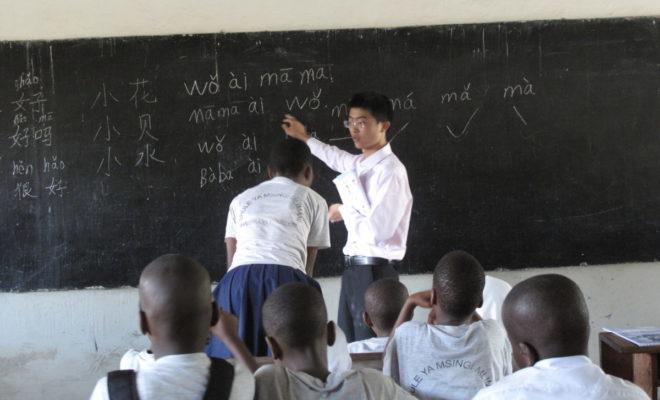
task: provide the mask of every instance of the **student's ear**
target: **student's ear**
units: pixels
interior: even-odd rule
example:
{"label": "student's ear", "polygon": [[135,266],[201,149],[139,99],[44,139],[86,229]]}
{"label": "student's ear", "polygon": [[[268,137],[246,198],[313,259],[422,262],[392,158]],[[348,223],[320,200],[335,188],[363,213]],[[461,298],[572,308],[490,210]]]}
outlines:
{"label": "student's ear", "polygon": [[327,342],[328,346],[332,346],[335,342],[336,338],[336,329],[335,325],[333,321],[329,321],[327,324]]}
{"label": "student's ear", "polygon": [[267,168],[267,174],[269,179],[272,179],[276,174],[274,170],[269,166]]}
{"label": "student's ear", "polygon": [[386,133],[388,131],[391,125],[391,122],[389,121],[383,121],[385,122],[381,122],[383,127],[383,129]]}
{"label": "student's ear", "polygon": [[282,349],[277,341],[274,337],[269,336],[265,336],[265,339],[271,351],[273,359],[276,360],[282,360],[283,354],[283,353]]}
{"label": "student's ear", "polygon": [[539,361],[539,356],[537,351],[532,345],[525,342],[518,342],[516,345],[518,350],[514,350],[514,356],[517,355],[515,361],[519,368],[524,368],[532,366]]}
{"label": "student's ear", "polygon": [[211,308],[212,307],[211,322],[210,326],[214,326],[218,323],[219,319],[218,307],[215,301],[214,302],[213,300]]}
{"label": "student's ear", "polygon": [[364,323],[370,328],[373,328],[373,322],[370,317],[369,315],[365,310],[362,315]]}
{"label": "student's ear", "polygon": [[307,182],[309,182],[310,185],[310,187],[314,177],[312,165],[307,163],[303,171],[304,177]]}
{"label": "student's ear", "polygon": [[437,292],[435,288],[432,288],[431,291],[431,297],[430,301],[433,306],[434,304],[434,306],[438,304],[437,300],[438,300]]}
{"label": "student's ear", "polygon": [[150,333],[148,321],[147,317],[144,311],[140,310],[139,313],[139,317],[140,329],[142,333],[142,334],[147,335]]}

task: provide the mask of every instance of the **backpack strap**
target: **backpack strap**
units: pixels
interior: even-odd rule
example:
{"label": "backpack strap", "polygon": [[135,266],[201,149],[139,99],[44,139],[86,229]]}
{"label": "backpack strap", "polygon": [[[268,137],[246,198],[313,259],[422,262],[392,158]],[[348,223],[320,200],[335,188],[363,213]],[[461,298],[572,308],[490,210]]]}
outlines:
{"label": "backpack strap", "polygon": [[234,377],[234,366],[225,360],[223,359],[210,357],[211,362],[209,379],[203,400],[228,400],[230,395]]}
{"label": "backpack strap", "polygon": [[107,376],[107,385],[109,397],[110,400],[139,400],[139,396],[137,392],[136,377],[136,372],[133,370],[116,370],[108,373]]}

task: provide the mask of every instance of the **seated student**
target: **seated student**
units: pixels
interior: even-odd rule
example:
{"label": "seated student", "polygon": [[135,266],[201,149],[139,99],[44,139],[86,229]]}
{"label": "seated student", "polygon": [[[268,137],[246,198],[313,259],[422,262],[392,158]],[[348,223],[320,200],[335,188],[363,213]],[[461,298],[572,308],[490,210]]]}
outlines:
{"label": "seated student", "polygon": [[511,285],[503,280],[487,275],[485,278],[485,284],[483,292],[483,305],[477,309],[477,313],[484,319],[493,319],[501,323],[502,318],[501,315],[501,309],[505,298],[511,289]]}
{"label": "seated student", "polygon": [[[226,240],[228,270],[214,291],[215,300],[221,308],[237,316],[239,321],[239,334],[254,356],[267,356],[267,347],[261,322],[261,307],[267,296],[280,285],[289,282],[303,282],[322,290],[312,276],[317,249],[330,247],[328,212],[327,202],[310,188],[313,178],[310,149],[303,143],[296,140],[281,140],[272,148],[268,169],[270,179],[243,192],[234,198],[230,205],[225,234]],[[220,340],[214,338],[205,350],[210,356],[226,358],[232,356]]]}
{"label": "seated student", "polygon": [[326,347],[334,341],[335,327],[333,322],[328,322],[326,308],[320,292],[309,286],[299,283],[288,283],[275,290],[264,303],[262,314],[267,341],[276,363],[264,366],[257,370],[255,377],[257,383],[256,398],[260,400],[319,399],[350,399],[355,400],[388,399],[415,399],[399,387],[389,378],[375,370],[368,369],[334,372],[328,371],[326,357]]}
{"label": "seated student", "polygon": [[513,347],[515,362],[521,369],[478,393],[474,400],[508,399],[561,400],[649,400],[648,396],[638,387],[629,382],[606,374],[587,357],[589,330],[589,314],[583,294],[577,285],[570,279],[557,274],[544,274],[527,279],[514,286],[505,301],[503,308],[503,320]]}
{"label": "seated student", "polygon": [[[392,338],[386,349],[382,370],[419,399],[440,399],[451,400],[470,399],[482,388],[490,385],[511,372],[511,348],[503,329],[495,320],[482,320],[474,310],[481,305],[484,282],[484,269],[474,257],[463,251],[453,251],[441,258],[434,271],[432,290],[415,293],[409,297],[401,312]],[[433,308],[435,320],[428,324],[411,320],[416,306]]]}
{"label": "seated student", "polygon": [[[205,394],[217,399],[252,399],[254,394],[254,379],[250,371],[254,364],[247,367],[240,363],[233,366],[221,359],[210,359],[202,352],[209,333],[209,328],[219,320],[218,310],[212,301],[209,274],[203,267],[193,260],[180,255],[164,255],[151,262],[142,272],[139,283],[140,325],[142,332],[149,336],[154,361],[137,371],[114,371],[98,381],[91,396],[90,400],[113,399],[175,399],[180,400],[205,398]],[[242,345],[237,335],[224,334],[223,339],[231,342],[232,349]],[[250,361],[244,357],[248,350],[244,348],[243,353],[238,352],[237,357]],[[228,332],[228,328],[216,327],[221,334]]]}
{"label": "seated student", "polygon": [[365,323],[376,335],[376,337],[350,343],[347,350],[351,353],[383,352],[388,341],[392,330],[400,312],[404,304],[408,297],[408,291],[405,285],[394,279],[386,278],[377,281],[370,284],[365,292],[364,299],[364,309],[363,318]]}

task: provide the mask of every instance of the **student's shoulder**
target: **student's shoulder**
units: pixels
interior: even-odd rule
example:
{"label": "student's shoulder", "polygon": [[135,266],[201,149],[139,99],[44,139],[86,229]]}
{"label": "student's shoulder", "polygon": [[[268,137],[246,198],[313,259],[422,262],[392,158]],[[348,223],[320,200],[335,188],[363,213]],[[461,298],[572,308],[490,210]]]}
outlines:
{"label": "student's shoulder", "polygon": [[480,321],[472,324],[477,324],[474,326],[480,326],[482,330],[486,332],[489,337],[494,337],[499,339],[503,339],[507,337],[506,332],[498,321],[491,319],[484,319]]}
{"label": "student's shoulder", "polygon": [[89,400],[108,400],[109,396],[107,384],[107,377],[102,377],[104,378],[99,379],[96,384],[92,393]]}
{"label": "student's shoulder", "polygon": [[611,399],[630,400],[648,400],[649,398],[647,394],[638,386],[626,380],[607,374],[606,374],[605,379],[607,380],[607,384],[599,385],[605,388],[603,395],[603,398]]}
{"label": "student's shoulder", "polygon": [[540,379],[538,371],[533,368],[524,368],[512,374],[505,376],[501,379],[490,386],[484,388],[479,391],[473,400],[479,400],[502,399],[511,398],[515,394],[521,395],[521,393],[530,393],[529,383],[537,383]]}
{"label": "student's shoulder", "polygon": [[267,364],[257,369],[254,375],[255,380],[259,383],[271,381],[276,381],[287,377],[286,368],[275,364]]}
{"label": "student's shoulder", "polygon": [[364,387],[369,388],[369,393],[373,396],[368,399],[380,399],[384,398],[391,399],[415,399],[414,397],[397,385],[391,377],[385,375],[380,371],[369,368],[365,368],[354,371],[355,375],[362,383]]}
{"label": "student's shoulder", "polygon": [[253,399],[255,392],[255,377],[247,367],[243,364],[234,360],[230,361],[234,368],[234,376],[232,386],[230,399]]}
{"label": "student's shoulder", "polygon": [[327,209],[327,203],[323,197],[318,193],[316,191],[309,187],[303,186],[301,185],[307,196],[313,203],[324,205]]}
{"label": "student's shoulder", "polygon": [[429,325],[423,322],[419,321],[407,321],[395,329],[395,338],[399,339],[403,338],[420,336],[420,334],[425,333],[429,331]]}

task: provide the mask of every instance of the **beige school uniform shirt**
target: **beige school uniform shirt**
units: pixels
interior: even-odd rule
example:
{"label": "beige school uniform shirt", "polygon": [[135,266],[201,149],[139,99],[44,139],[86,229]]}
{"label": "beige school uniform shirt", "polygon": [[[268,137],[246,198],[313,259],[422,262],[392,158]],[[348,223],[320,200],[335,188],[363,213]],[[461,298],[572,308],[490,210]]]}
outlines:
{"label": "beige school uniform shirt", "polygon": [[337,400],[341,399],[362,400],[415,400],[412,396],[395,384],[392,380],[378,371],[371,369],[354,370],[339,372],[332,372],[324,382],[303,372],[294,372],[277,365],[267,365],[262,367],[255,373],[256,385],[256,400],[305,400],[320,399]]}

